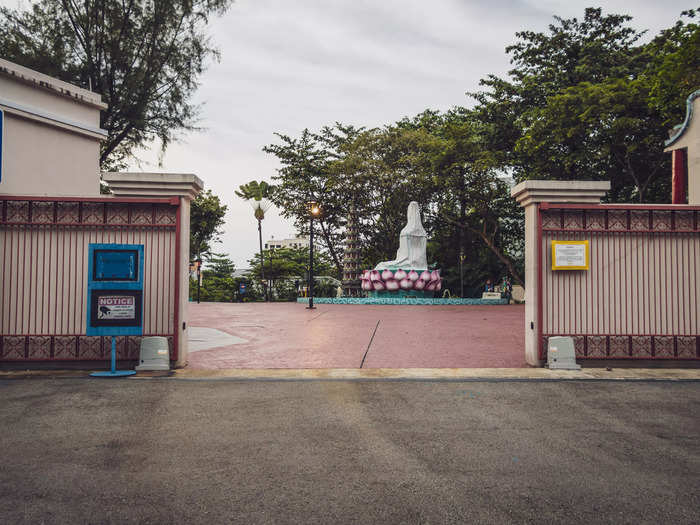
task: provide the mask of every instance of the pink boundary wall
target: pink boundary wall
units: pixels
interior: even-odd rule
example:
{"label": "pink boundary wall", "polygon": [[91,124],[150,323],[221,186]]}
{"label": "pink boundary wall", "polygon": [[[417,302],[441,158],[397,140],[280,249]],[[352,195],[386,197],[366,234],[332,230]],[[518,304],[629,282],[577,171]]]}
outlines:
{"label": "pink boundary wall", "polygon": [[[89,361],[107,359],[110,345],[101,337],[85,336],[87,289],[87,252],[89,243],[143,244],[145,249],[144,286],[144,336],[155,335],[168,337],[172,360],[178,360],[178,325],[180,317],[178,309],[179,282],[176,278],[178,270],[179,199],[89,198],[63,198],[7,196],[0,195],[0,251],[2,258],[0,269],[0,361],[8,362],[37,361]],[[140,337],[118,337],[117,341],[118,359],[138,360]]]}
{"label": "pink boundary wall", "polygon": [[[546,359],[547,337],[564,335],[573,337],[578,359],[700,359],[700,231],[698,227],[699,206],[589,205],[552,204],[542,203],[539,207],[540,272],[538,289],[541,335],[540,357]],[[551,244],[552,240],[588,240],[590,244],[590,269],[586,271],[552,271]]]}
{"label": "pink boundary wall", "polygon": [[[699,224],[700,206],[680,205],[603,205],[598,202],[610,185],[606,182],[584,181],[526,181],[514,187],[511,193],[526,209],[526,357],[529,364],[541,365],[546,358],[547,338],[553,336],[570,336],[574,338],[577,359],[625,359],[700,360],[700,233]],[[590,268],[586,270],[553,271],[551,263],[551,244],[552,240],[588,240],[590,244]]]}

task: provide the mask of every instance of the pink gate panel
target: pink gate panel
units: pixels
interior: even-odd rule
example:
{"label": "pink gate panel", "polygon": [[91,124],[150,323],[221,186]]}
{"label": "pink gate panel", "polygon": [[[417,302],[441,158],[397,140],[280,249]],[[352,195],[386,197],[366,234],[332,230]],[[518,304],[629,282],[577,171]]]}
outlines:
{"label": "pink gate panel", "polygon": [[[0,361],[87,361],[107,359],[110,349],[108,337],[86,337],[87,267],[88,244],[96,243],[144,244],[144,335],[166,336],[169,341],[172,359],[176,358],[177,293],[176,262],[179,209],[177,199],[79,198],[56,198],[0,196]],[[126,336],[117,338],[118,359],[137,359],[141,337]]]}
{"label": "pink gate panel", "polygon": [[[552,336],[572,336],[578,359],[700,359],[700,232],[698,225],[699,206],[541,204],[539,212],[538,229],[539,246],[538,259],[540,271],[538,290],[541,357],[546,358],[547,339]],[[574,241],[589,240],[590,266],[588,270],[552,270],[551,244],[553,240]]]}

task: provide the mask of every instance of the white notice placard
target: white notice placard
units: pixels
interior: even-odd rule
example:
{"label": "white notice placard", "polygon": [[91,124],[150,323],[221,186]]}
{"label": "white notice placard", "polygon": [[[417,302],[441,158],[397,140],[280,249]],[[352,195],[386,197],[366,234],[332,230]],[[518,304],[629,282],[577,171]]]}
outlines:
{"label": "white notice placard", "polygon": [[588,241],[552,241],[552,270],[587,270],[589,267],[589,246]]}
{"label": "white notice placard", "polygon": [[98,297],[97,319],[103,319],[135,320],[136,316],[136,298],[133,296],[106,295]]}

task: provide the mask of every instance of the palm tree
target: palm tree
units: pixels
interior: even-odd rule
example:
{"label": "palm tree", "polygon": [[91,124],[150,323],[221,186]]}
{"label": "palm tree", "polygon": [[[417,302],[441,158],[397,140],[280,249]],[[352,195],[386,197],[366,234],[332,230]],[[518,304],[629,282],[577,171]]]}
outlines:
{"label": "palm tree", "polygon": [[264,271],[264,261],[261,224],[266,212],[272,204],[268,199],[274,190],[273,186],[264,181],[253,181],[239,186],[239,190],[235,190],[236,195],[251,203],[254,211],[254,216],[258,222],[259,243],[261,262],[261,278],[265,292],[266,300],[269,300],[267,288],[265,284]]}

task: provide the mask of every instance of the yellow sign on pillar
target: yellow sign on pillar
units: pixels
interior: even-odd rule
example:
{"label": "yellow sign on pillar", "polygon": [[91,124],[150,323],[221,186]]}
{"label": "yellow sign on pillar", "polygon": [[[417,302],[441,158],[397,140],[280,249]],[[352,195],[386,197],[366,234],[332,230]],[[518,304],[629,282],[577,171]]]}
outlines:
{"label": "yellow sign on pillar", "polygon": [[552,270],[589,270],[589,240],[579,241],[572,241],[552,240]]}

